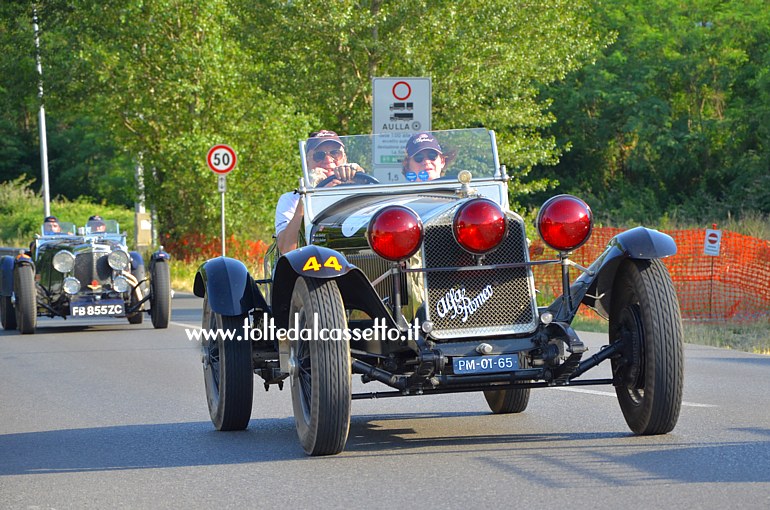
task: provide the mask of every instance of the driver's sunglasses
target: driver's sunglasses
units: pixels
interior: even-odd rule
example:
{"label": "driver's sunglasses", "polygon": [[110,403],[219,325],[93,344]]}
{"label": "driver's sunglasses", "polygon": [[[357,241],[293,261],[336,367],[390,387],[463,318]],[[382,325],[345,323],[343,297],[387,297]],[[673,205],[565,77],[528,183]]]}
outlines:
{"label": "driver's sunglasses", "polygon": [[324,161],[327,155],[331,156],[335,160],[337,160],[344,156],[344,151],[340,149],[334,149],[329,151],[321,151],[319,150],[314,152],[312,157],[315,162],[320,162]]}
{"label": "driver's sunglasses", "polygon": [[422,163],[426,158],[431,161],[435,161],[438,157],[439,153],[433,149],[428,151],[422,151],[417,154],[413,156],[413,160],[418,163]]}

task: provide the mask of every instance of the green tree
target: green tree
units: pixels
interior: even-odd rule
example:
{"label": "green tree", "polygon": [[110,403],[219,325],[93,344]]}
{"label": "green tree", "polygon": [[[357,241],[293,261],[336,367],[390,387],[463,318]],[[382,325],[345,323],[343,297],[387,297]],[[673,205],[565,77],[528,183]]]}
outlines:
{"label": "green tree", "polygon": [[766,122],[768,109],[767,78],[770,17],[763,1],[729,2],[702,0],[685,4],[670,0],[605,3],[597,21],[604,29],[618,34],[617,40],[595,64],[576,71],[560,84],[545,89],[543,96],[554,100],[553,110],[558,119],[551,131],[563,146],[573,147],[557,167],[539,169],[546,175],[560,181],[562,190],[584,195],[600,212],[616,221],[656,221],[664,214],[708,221],[747,206],[768,211],[767,172],[770,147]]}
{"label": "green tree", "polygon": [[101,118],[113,141],[142,166],[148,201],[156,207],[163,233],[177,237],[192,231],[218,233],[219,203],[215,176],[207,167],[204,159],[210,146],[223,142],[232,145],[240,156],[238,166],[228,177],[228,228],[249,235],[264,237],[272,220],[273,196],[297,182],[288,170],[297,168],[293,141],[308,132],[305,119],[261,90],[259,84],[248,79],[262,63],[243,52],[229,31],[236,21],[225,1],[193,2],[174,0],[89,2],[73,1],[57,12],[60,32],[66,35],[68,54],[76,56],[77,81],[59,84],[81,116]]}

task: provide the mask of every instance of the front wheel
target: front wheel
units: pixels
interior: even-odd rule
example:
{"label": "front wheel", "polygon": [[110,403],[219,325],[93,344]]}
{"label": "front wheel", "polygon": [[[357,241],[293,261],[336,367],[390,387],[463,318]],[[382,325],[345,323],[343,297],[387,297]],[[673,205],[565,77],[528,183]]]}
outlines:
{"label": "front wheel", "polygon": [[202,328],[212,333],[218,332],[216,338],[203,337],[202,346],[202,356],[207,402],[212,422],[217,429],[222,431],[241,430],[246,429],[251,416],[253,396],[253,373],[251,343],[250,339],[237,336],[243,334],[243,326],[247,316],[223,316],[210,309],[208,294],[205,295]]}
{"label": "front wheel", "polygon": [[37,315],[37,307],[36,288],[34,278],[35,276],[33,267],[25,264],[16,267],[14,271],[14,291],[16,299],[15,307],[16,317],[16,321],[18,329],[22,334],[31,334],[35,332]]}
{"label": "front wheel", "polygon": [[660,260],[639,260],[627,259],[620,266],[614,283],[609,321],[610,342],[623,342],[622,356],[612,359],[612,368],[617,397],[627,424],[634,433],[642,435],[664,434],[673,430],[678,420],[681,405],[684,374],[682,329],[679,305],[672,281],[666,268]]}
{"label": "front wheel", "polygon": [[[290,330],[299,332],[291,342],[290,374],[293,408],[297,431],[303,448],[308,455],[330,455],[340,453],[344,448],[349,431],[351,407],[351,365],[349,341],[341,336],[346,328],[346,318],[342,297],[335,281],[299,277],[294,286],[289,313]],[[306,334],[312,331],[318,331],[319,339]]]}
{"label": "front wheel", "polygon": [[170,272],[167,261],[157,260],[152,264],[150,286],[150,303],[151,308],[150,312],[152,324],[155,329],[163,329],[167,328],[170,321],[171,306]]}

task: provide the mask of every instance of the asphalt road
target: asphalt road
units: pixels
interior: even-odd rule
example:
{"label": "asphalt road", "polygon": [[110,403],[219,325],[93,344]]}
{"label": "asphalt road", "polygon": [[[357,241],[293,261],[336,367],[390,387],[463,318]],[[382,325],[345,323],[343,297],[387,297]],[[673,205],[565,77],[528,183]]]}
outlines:
{"label": "asphalt road", "polygon": [[[528,410],[520,415],[492,416],[479,393],[354,401],[351,429],[346,451],[334,457],[306,458],[295,435],[289,390],[264,392],[258,385],[249,429],[241,432],[216,432],[208,418],[198,344],[188,340],[183,327],[198,325],[201,300],[188,295],[176,295],[171,327],[156,332],[148,322],[138,327],[111,320],[85,322],[42,320],[36,335],[0,332],[0,507],[5,508],[399,508],[425,507],[438,508],[770,508],[770,357],[689,345],[686,349],[685,403],[675,432],[664,436],[635,437],[627,429],[611,386],[533,390]],[[601,335],[583,334],[593,353],[603,342]],[[604,364],[586,375],[607,376],[608,366]]]}

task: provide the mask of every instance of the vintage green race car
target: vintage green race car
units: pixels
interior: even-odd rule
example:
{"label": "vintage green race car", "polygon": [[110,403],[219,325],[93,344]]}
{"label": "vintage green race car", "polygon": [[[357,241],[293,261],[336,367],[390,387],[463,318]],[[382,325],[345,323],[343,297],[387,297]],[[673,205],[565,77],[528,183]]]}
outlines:
{"label": "vintage green race car", "polygon": [[[424,140],[438,139],[447,168],[439,178],[401,166],[407,136],[390,134],[340,137],[348,159],[367,171],[338,186],[323,187],[308,168],[304,141],[299,142],[304,174],[297,192],[304,202],[303,247],[281,254],[270,251],[263,276],[252,276],[241,261],[222,257],[209,260],[199,269],[194,286],[195,295],[204,298],[203,328],[223,333],[202,342],[202,357],[210,415],[217,430],[245,429],[251,417],[254,373],[263,378],[265,389],[290,381],[296,427],[304,450],[310,455],[335,454],[345,449],[353,399],[481,391],[493,413],[519,413],[526,409],[532,388],[574,385],[613,385],[628,426],[636,435],[669,433],[677,423],[682,398],[683,350],[679,306],[671,279],[661,259],[677,252],[672,237],[640,226],[617,235],[590,267],[580,267],[569,256],[591,236],[592,210],[576,196],[558,195],[543,203],[535,227],[545,243],[559,254],[551,260],[531,262],[525,221],[509,208],[507,170],[499,164],[494,133],[483,128],[429,132]],[[608,346],[591,354],[570,325],[580,306],[592,307],[609,320]],[[562,274],[562,294],[550,303],[538,304],[532,266],[546,263]],[[365,382],[380,382],[391,389],[354,393],[351,377],[355,373]],[[612,378],[589,379],[583,376],[605,360],[612,365]],[[570,268],[579,270],[581,276],[570,282]]]}
{"label": "vintage green race car", "polygon": [[29,251],[23,251],[16,256],[3,256],[0,260],[0,319],[5,330],[17,329],[23,334],[35,333],[38,316],[73,318],[119,317],[127,319],[130,324],[141,324],[145,313],[149,313],[154,328],[167,328],[170,319],[171,299],[169,256],[162,248],[151,255],[148,277],[141,253],[127,250],[125,233],[120,232],[118,223],[113,220],[102,221],[98,232],[88,225],[78,228],[72,223],[61,222],[61,232],[53,233],[43,227],[32,243]]}

